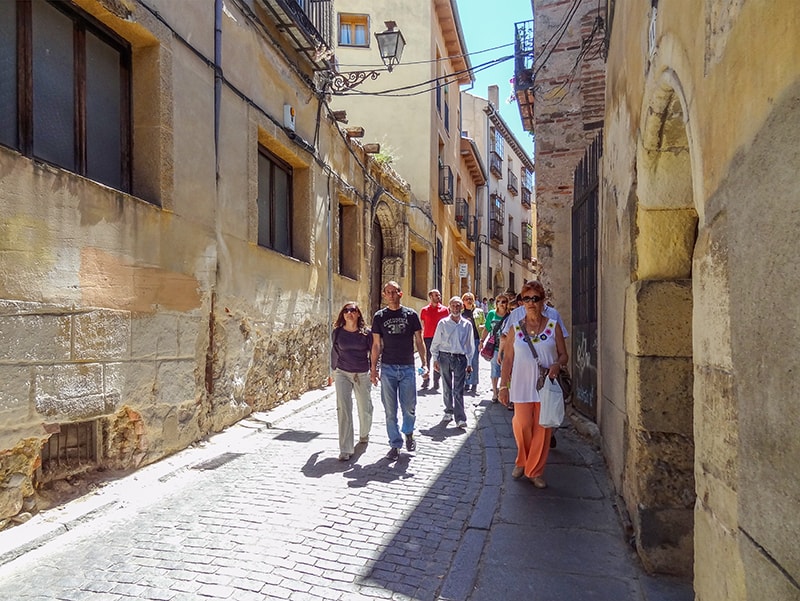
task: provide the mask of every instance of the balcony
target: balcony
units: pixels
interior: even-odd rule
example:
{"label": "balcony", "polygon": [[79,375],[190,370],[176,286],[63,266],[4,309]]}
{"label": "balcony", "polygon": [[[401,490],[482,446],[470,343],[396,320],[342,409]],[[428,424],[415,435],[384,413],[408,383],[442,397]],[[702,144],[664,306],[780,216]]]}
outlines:
{"label": "balcony", "polygon": [[515,61],[514,90],[523,126],[526,131],[534,132],[534,72],[533,68],[534,56],[534,20],[515,23],[515,49],[514,53]]}
{"label": "balcony", "polygon": [[504,240],[503,232],[504,228],[504,223],[495,219],[490,219],[489,225],[490,233],[490,239],[497,242],[502,244]]}
{"label": "balcony", "polygon": [[490,170],[498,179],[502,179],[503,158],[495,151],[491,151],[489,159],[490,159],[489,163]]}
{"label": "balcony", "polygon": [[264,8],[274,20],[277,28],[290,43],[295,50],[305,55],[315,71],[330,70],[329,58],[333,47],[333,11],[332,0],[257,0],[257,5]]}
{"label": "balcony", "polygon": [[522,257],[523,261],[530,261],[532,256],[532,249],[530,244],[523,242],[522,245]]}
{"label": "balcony", "polygon": [[521,196],[520,201],[523,207],[529,210],[532,206],[532,195],[531,191],[523,187],[521,192]]}
{"label": "balcony", "polygon": [[452,171],[450,167],[446,165],[441,165],[439,172],[439,197],[443,204],[448,205],[452,205],[454,201],[453,190],[453,180],[454,180]]}
{"label": "balcony", "polygon": [[509,236],[508,251],[510,255],[515,256],[519,253],[519,237],[516,233],[509,232]]}
{"label": "balcony", "polygon": [[507,188],[510,193],[515,196],[519,194],[518,178],[516,174],[509,169],[507,173]]}
{"label": "balcony", "polygon": [[473,242],[477,240],[478,238],[480,226],[477,216],[473,216],[468,222],[467,233],[467,240]]}
{"label": "balcony", "polygon": [[467,229],[469,221],[469,206],[465,198],[457,198],[455,201],[455,218],[456,224],[459,230]]}

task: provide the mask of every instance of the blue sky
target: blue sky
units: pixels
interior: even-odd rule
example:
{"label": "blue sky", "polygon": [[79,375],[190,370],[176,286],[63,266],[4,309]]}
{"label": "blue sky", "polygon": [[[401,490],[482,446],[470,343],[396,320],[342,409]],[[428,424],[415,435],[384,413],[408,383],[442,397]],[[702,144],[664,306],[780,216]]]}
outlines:
{"label": "blue sky", "polygon": [[[457,0],[458,10],[471,63],[473,68],[489,61],[514,54],[514,23],[532,19],[532,11],[531,0],[500,0],[490,3],[491,7],[479,0]],[[509,81],[514,76],[514,60],[509,60],[476,73],[474,87],[468,92],[483,98],[487,98],[488,86],[494,84],[499,85],[500,113],[528,154],[533,159],[533,143],[530,135],[523,130],[517,104],[506,102],[514,89]],[[499,46],[503,47],[486,52],[480,52]]]}

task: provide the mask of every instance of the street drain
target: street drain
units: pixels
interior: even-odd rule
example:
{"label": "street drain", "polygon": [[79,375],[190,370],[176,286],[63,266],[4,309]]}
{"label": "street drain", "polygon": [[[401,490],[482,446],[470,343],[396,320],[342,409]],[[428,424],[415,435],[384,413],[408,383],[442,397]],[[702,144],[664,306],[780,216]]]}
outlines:
{"label": "street drain", "polygon": [[234,453],[230,452],[228,453],[224,453],[218,456],[192,466],[191,469],[200,470],[214,470],[229,462],[234,460],[244,455],[244,453]]}

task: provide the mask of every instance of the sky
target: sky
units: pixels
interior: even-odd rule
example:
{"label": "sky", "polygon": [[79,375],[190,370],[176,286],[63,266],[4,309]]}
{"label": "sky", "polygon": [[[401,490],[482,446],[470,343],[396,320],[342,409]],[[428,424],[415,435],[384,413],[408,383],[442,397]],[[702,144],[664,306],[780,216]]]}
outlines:
{"label": "sky", "polygon": [[[487,9],[487,4],[479,0],[457,0],[458,9],[467,48],[473,70],[491,60],[513,55],[514,47],[515,23],[532,19],[532,0],[497,0],[491,3],[491,8]],[[511,59],[475,73],[475,83],[472,89],[462,88],[462,90],[483,98],[488,98],[488,86],[495,84],[499,86],[499,112],[529,156],[533,159],[533,142],[531,136],[523,129],[517,104],[507,102],[513,91],[513,86],[509,81],[514,75],[514,61]],[[503,47],[485,52],[480,52],[499,46]]]}

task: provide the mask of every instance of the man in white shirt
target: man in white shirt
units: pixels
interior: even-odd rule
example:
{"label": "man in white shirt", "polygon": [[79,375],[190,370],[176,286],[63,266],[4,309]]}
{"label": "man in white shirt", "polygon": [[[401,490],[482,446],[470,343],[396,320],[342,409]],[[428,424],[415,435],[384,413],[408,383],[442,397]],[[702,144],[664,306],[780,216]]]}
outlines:
{"label": "man in white shirt", "polygon": [[466,428],[467,424],[464,403],[464,386],[467,375],[472,370],[471,363],[476,351],[472,323],[462,318],[463,304],[461,297],[453,296],[449,302],[450,317],[439,321],[430,348],[434,369],[440,372],[445,410],[443,421],[448,424],[454,417],[458,428]]}

